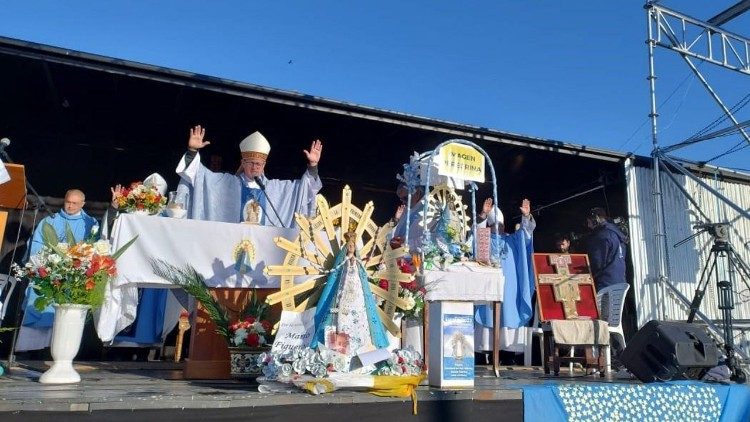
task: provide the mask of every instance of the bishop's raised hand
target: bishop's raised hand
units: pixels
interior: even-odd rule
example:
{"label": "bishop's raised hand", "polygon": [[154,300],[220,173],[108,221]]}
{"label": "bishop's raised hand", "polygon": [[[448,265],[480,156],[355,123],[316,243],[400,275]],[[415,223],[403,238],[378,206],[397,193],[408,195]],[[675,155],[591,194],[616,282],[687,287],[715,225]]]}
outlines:
{"label": "bishop's raised hand", "polygon": [[205,133],[205,128],[198,125],[190,129],[188,144],[188,149],[191,151],[197,151],[205,146],[211,143],[208,141],[204,141]]}
{"label": "bishop's raised hand", "polygon": [[320,160],[323,146],[321,140],[316,140],[312,142],[309,150],[303,150],[304,153],[308,161],[309,166],[313,167],[317,166]]}

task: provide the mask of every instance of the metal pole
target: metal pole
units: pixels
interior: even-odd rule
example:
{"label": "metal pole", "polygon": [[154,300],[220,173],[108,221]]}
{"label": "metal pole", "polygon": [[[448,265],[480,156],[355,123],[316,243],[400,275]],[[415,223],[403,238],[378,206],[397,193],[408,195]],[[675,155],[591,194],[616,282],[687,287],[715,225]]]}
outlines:
{"label": "metal pole", "polygon": [[693,72],[713,98],[729,119],[733,122],[734,126],[749,144],[750,142],[750,137],[741,124],[736,119],[732,113],[724,104],[721,99],[711,87],[703,76],[698,70],[696,66],[693,64],[688,56],[684,54],[679,54],[685,61]]}
{"label": "metal pole", "polygon": [[[666,298],[666,291],[665,282],[667,281],[666,240],[663,212],[663,200],[660,179],[659,151],[657,121],[658,116],[656,98],[654,54],[654,31],[653,24],[657,22],[656,11],[651,7],[647,7],[648,33],[648,52],[649,74],[648,78],[650,91],[651,106],[649,116],[651,120],[651,130],[653,150],[652,154],[653,160],[654,186],[653,184],[654,208],[656,219],[656,231],[654,238],[656,245],[657,274],[662,298]],[[667,311],[666,300],[661,300],[661,314],[660,319],[667,319]]]}
{"label": "metal pole", "polygon": [[719,192],[710,186],[698,177],[693,174],[668,156],[664,155],[659,152],[661,159],[681,173],[683,174],[714,195],[725,204],[733,209],[741,216],[747,219],[750,219],[750,213],[736,204]]}

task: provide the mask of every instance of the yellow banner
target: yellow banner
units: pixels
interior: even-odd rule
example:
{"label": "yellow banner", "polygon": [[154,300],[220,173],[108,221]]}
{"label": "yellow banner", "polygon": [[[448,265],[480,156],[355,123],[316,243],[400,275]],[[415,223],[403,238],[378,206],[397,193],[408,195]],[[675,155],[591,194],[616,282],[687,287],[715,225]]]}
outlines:
{"label": "yellow banner", "polygon": [[471,146],[455,143],[451,143],[442,147],[439,154],[439,158],[438,171],[439,175],[480,182],[485,182],[485,170],[484,155]]}

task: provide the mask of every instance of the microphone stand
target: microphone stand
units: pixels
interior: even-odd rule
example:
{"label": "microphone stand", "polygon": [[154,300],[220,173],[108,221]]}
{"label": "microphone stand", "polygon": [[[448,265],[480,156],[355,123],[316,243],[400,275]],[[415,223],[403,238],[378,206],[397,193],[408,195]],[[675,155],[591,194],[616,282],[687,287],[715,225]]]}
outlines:
{"label": "microphone stand", "polygon": [[[43,208],[50,216],[52,213],[44,201],[26,177],[25,184],[28,192],[30,190],[36,201],[34,208],[34,222],[31,229],[32,237],[37,222],[36,217],[40,208]],[[23,299],[24,301],[26,287],[29,283],[23,283],[18,280],[18,293],[16,301],[15,319],[14,323],[20,327]],[[24,212],[27,206],[24,204],[19,222],[19,226],[15,244],[14,245],[7,277],[10,277],[11,267],[15,259],[15,255],[20,239],[20,234],[23,226]],[[7,365],[9,370],[15,362],[15,351],[19,330],[15,329],[11,341],[11,345],[7,359]],[[0,154],[6,163],[16,164],[7,153],[5,149],[7,145],[0,145]],[[28,249],[26,253],[28,257]]]}
{"label": "microphone stand", "polygon": [[274,205],[268,196],[266,192],[265,185],[259,176],[254,176],[254,180],[259,186],[276,217],[282,228],[287,228],[283,221],[281,220],[277,211]]}

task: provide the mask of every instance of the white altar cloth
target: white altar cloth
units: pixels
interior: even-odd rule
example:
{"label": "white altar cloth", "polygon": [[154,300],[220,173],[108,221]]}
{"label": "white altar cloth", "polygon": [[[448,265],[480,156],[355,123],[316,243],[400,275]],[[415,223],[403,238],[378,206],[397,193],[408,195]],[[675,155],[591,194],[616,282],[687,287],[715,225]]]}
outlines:
{"label": "white altar cloth", "polygon": [[427,291],[425,299],[429,301],[460,301],[483,302],[499,302],[503,301],[504,283],[503,269],[483,266],[470,262],[465,263],[456,263],[449,266],[444,270],[426,270],[424,284]]}
{"label": "white altar cloth", "polygon": [[[137,287],[157,287],[166,288],[177,287],[154,274],[149,259],[158,259],[179,267],[190,265],[204,276],[209,286],[235,288],[278,288],[280,281],[278,277],[267,278],[263,273],[264,266],[281,264],[286,253],[272,242],[274,237],[295,238],[299,229],[288,229],[253,225],[122,214],[115,223],[112,232],[113,250],[116,250],[137,235],[138,239],[130,247],[117,261],[118,276],[108,283],[104,301],[97,325],[98,336],[105,342],[111,341],[115,335],[134,321],[138,302]],[[235,269],[234,248],[243,240],[250,240],[256,251],[253,270],[245,274],[239,274]]]}

